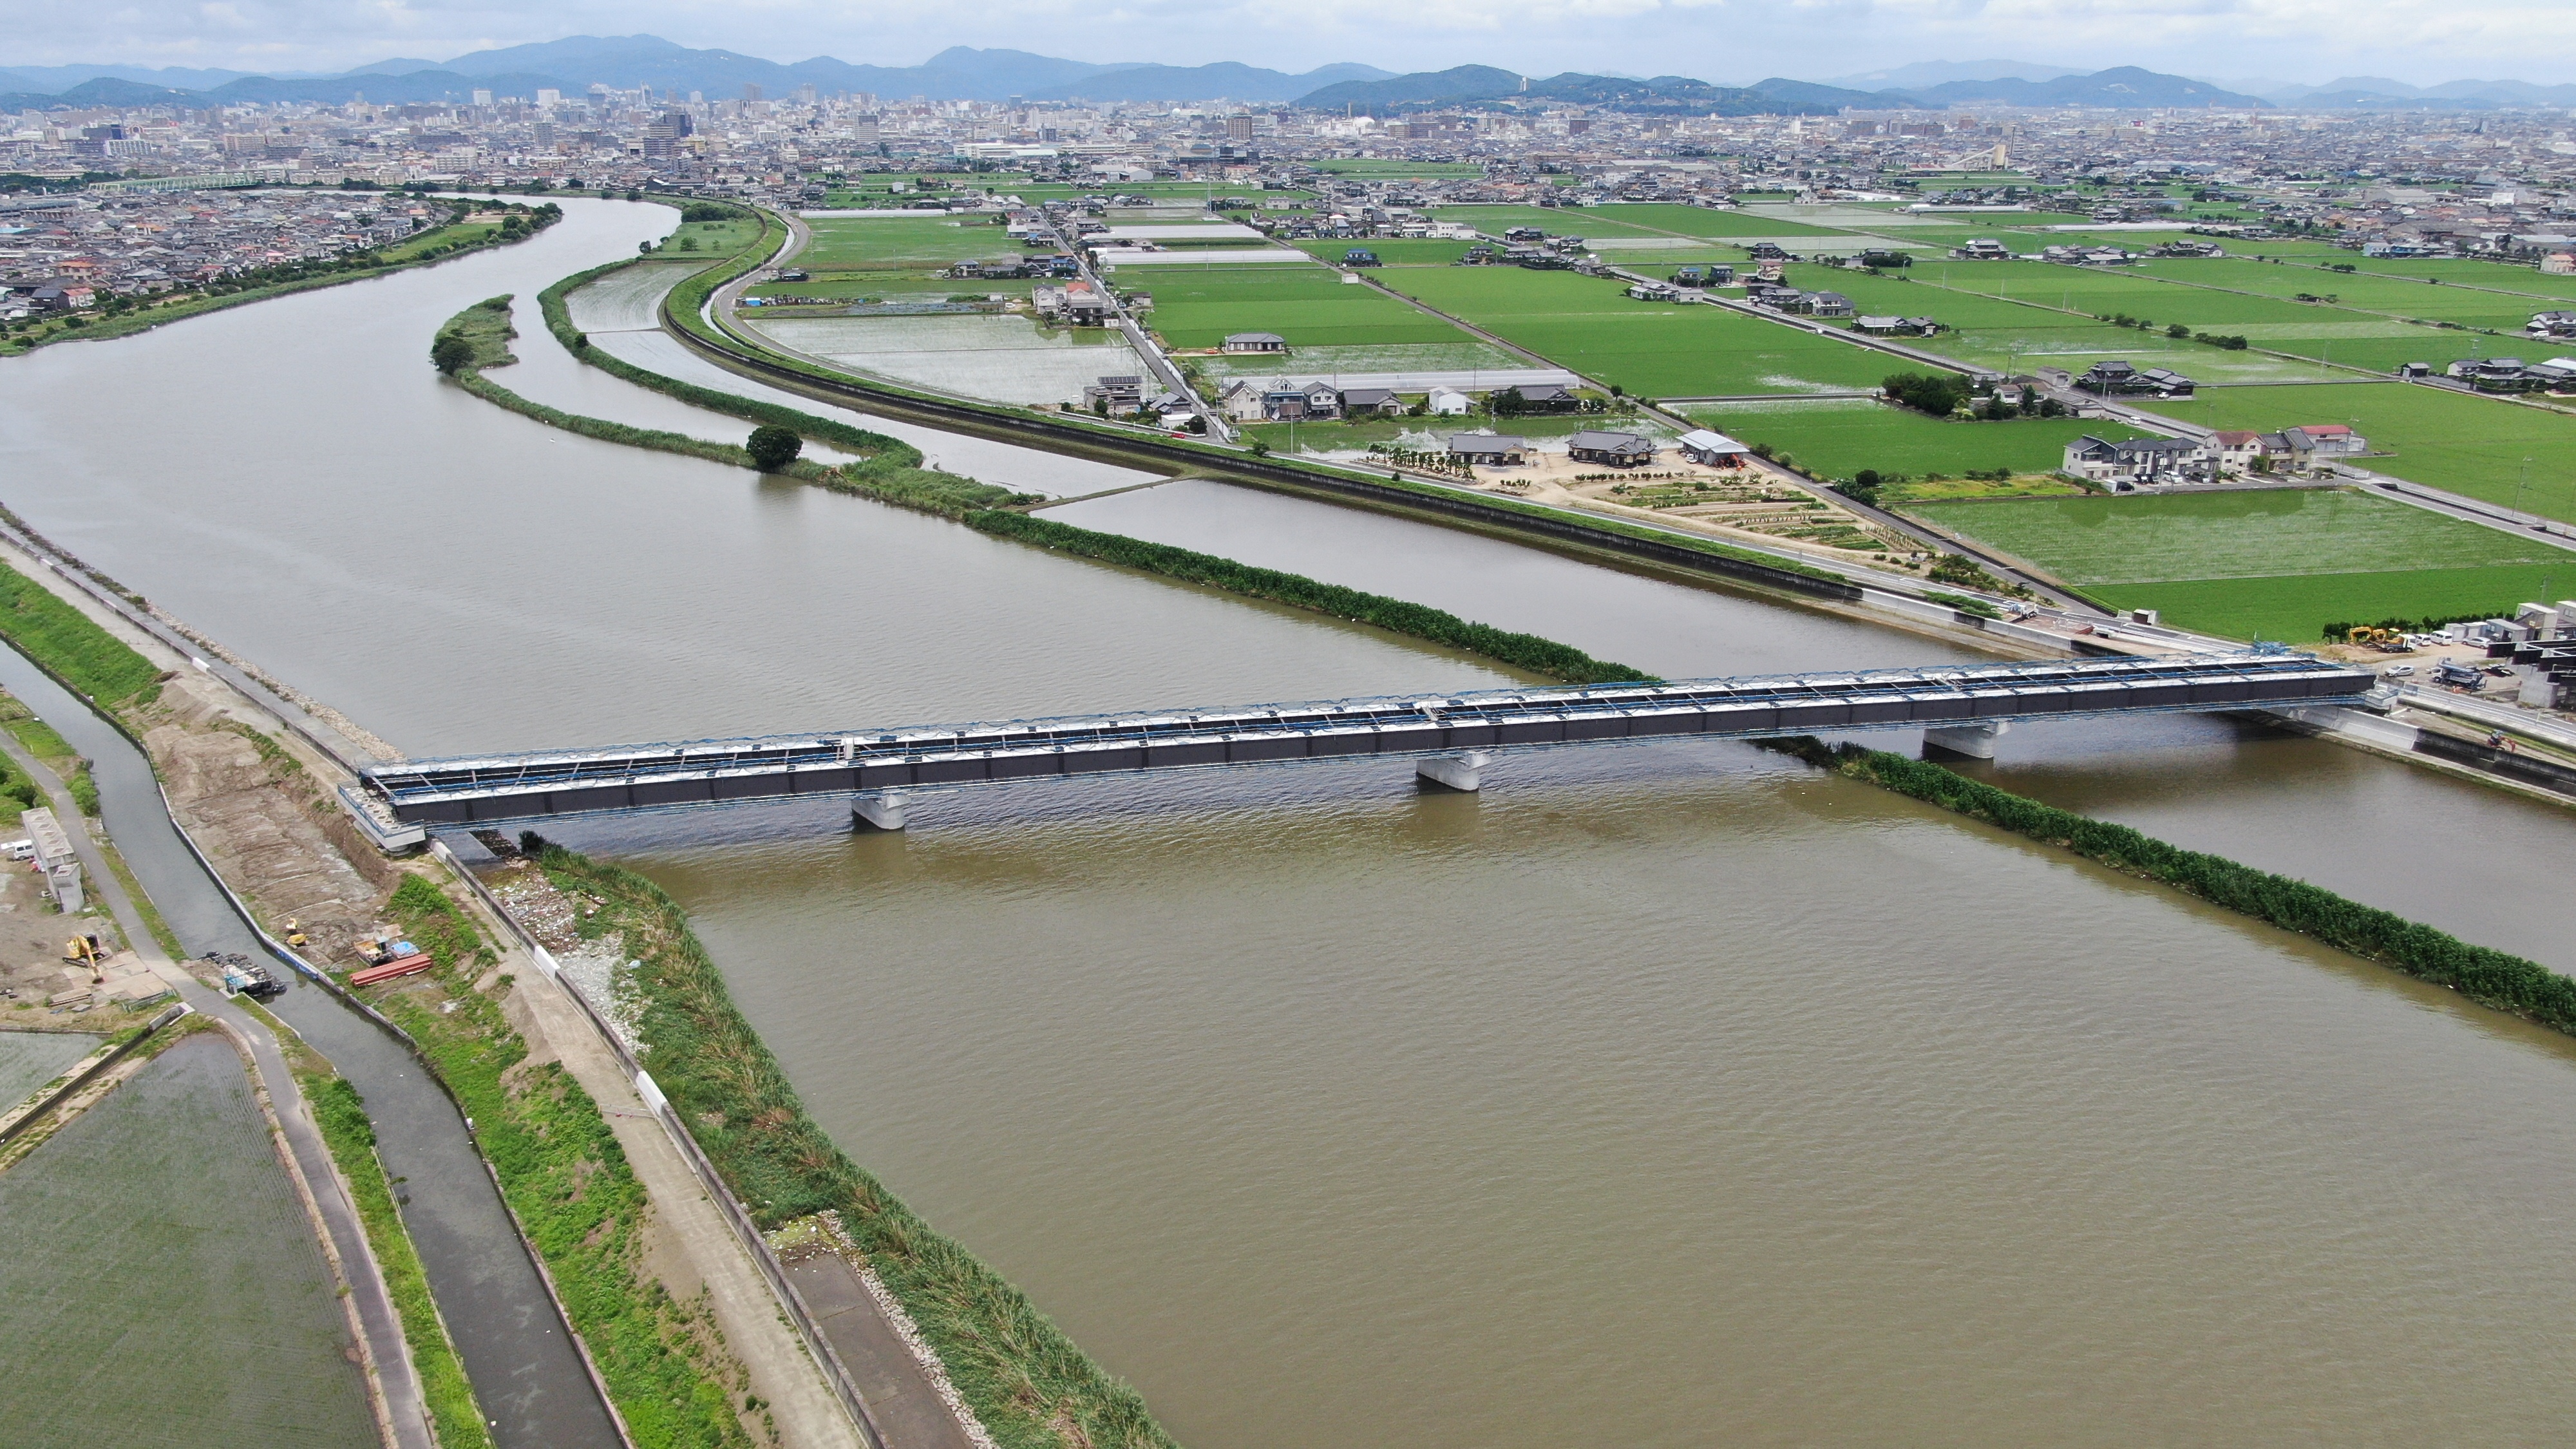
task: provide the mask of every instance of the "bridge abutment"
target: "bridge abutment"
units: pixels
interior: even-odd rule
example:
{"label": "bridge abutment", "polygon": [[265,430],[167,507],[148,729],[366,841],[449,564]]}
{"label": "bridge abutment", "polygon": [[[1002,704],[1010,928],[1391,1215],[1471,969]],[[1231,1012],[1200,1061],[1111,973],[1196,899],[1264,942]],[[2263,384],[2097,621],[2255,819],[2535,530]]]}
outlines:
{"label": "bridge abutment", "polygon": [[1468,751],[1457,754],[1424,758],[1417,762],[1417,774],[1419,778],[1451,790],[1472,793],[1480,789],[1482,768],[1491,763],[1492,755],[1482,751]]}
{"label": "bridge abutment", "polygon": [[885,790],[859,794],[852,797],[853,829],[871,829],[883,831],[902,831],[908,827],[905,806],[906,790]]}
{"label": "bridge abutment", "polygon": [[1972,724],[1925,729],[1924,740],[1926,745],[1969,758],[1993,760],[1996,753],[1995,739],[2009,729],[2009,723],[2004,721],[1989,721]]}

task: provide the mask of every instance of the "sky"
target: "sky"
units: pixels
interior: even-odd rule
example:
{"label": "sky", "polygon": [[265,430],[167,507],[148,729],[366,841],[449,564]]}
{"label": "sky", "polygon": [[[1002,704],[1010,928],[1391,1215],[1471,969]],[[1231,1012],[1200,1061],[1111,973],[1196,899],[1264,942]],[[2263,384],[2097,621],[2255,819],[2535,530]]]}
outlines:
{"label": "sky", "polygon": [[1627,74],[1679,73],[1722,84],[1776,75],[1819,80],[1920,60],[2006,57],[2088,70],[2124,64],[2204,77],[2318,83],[2344,75],[2386,76],[2420,85],[2461,78],[2566,81],[2576,55],[2576,9],[2559,0],[1842,0],[1306,0],[983,0],[969,8],[862,0],[545,0],[513,5],[489,0],[109,0],[94,7],[55,0],[0,0],[0,65],[101,63],[329,72],[396,57],[444,60],[473,50],[578,35],[656,34],[690,47],[719,47],[786,62],[827,54],[852,63],[911,65],[950,45],[1001,46],[1090,61],[1242,62],[1291,71],[1355,60],[1399,72],[1477,62],[1542,76],[1570,69]]}

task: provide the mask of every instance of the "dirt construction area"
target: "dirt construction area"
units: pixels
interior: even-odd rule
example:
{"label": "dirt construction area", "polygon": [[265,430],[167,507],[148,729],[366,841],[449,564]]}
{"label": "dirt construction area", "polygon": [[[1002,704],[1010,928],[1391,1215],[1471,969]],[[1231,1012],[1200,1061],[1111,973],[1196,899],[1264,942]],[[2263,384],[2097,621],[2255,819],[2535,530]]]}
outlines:
{"label": "dirt construction area", "polygon": [[1792,548],[1826,557],[1902,565],[1921,554],[1922,545],[1847,510],[1836,495],[1790,475],[1756,466],[1728,469],[1696,465],[1667,450],[1648,466],[1624,469],[1574,459],[1562,452],[1536,452],[1528,464],[1472,469],[1473,481],[1480,487],[1510,496],[1624,516],[1727,538]]}

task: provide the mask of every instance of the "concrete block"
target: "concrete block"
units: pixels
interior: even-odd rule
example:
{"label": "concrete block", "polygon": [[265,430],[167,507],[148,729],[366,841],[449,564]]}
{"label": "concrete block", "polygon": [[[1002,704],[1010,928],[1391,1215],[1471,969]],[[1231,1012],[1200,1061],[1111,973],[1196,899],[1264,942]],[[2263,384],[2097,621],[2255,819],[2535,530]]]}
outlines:
{"label": "concrete block", "polygon": [[1473,793],[1480,789],[1482,768],[1491,762],[1491,755],[1481,751],[1469,751],[1454,755],[1430,757],[1417,761],[1417,774],[1419,778],[1451,790]]}
{"label": "concrete block", "polygon": [[907,827],[904,803],[907,792],[900,790],[886,790],[855,795],[852,799],[853,827],[888,831],[901,831]]}
{"label": "concrete block", "polygon": [[2009,721],[1987,721],[1978,723],[1927,729],[1924,734],[1925,745],[1969,758],[1992,759],[1996,754],[1995,739],[2010,729]]}

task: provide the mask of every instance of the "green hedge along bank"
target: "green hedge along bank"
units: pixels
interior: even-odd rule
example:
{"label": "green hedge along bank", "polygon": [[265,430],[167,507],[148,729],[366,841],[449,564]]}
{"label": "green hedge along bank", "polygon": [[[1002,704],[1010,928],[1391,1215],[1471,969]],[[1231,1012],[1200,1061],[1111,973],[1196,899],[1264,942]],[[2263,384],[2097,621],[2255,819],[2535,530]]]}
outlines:
{"label": "green hedge along bank", "polygon": [[2022,797],[1927,762],[1848,744],[1830,747],[1809,736],[1768,742],[1770,746],[1827,769],[2072,852],[2121,872],[2157,881],[2215,904],[2457,992],[2471,1001],[2576,1037],[2576,981],[2523,958],[2472,943],[2313,885],[2158,840],[2129,827],[2097,820]]}

